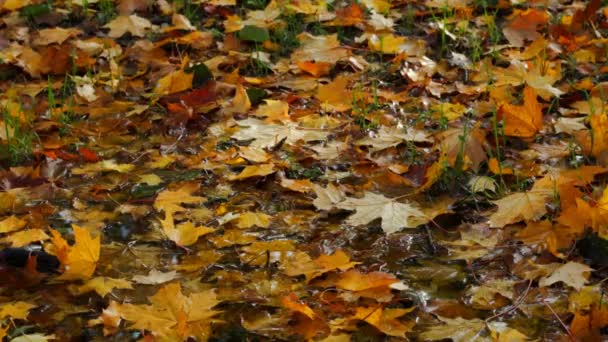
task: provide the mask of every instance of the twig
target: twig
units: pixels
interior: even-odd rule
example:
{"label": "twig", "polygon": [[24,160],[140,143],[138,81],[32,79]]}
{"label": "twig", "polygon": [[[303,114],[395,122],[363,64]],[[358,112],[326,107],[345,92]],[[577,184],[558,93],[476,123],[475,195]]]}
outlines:
{"label": "twig", "polygon": [[568,327],[554,310],[550,305],[550,304],[546,302],[544,298],[542,299],[542,303],[546,305],[553,314],[560,324],[564,329],[572,342],[576,342],[576,339],[572,334],[569,328]]}
{"label": "twig", "polygon": [[496,314],[486,319],[485,322],[487,323],[492,320],[499,317],[507,314],[518,308],[519,306],[524,300],[527,296],[531,287],[532,281],[533,280],[529,280],[528,285],[526,289],[523,294],[519,297],[509,309],[502,312]]}

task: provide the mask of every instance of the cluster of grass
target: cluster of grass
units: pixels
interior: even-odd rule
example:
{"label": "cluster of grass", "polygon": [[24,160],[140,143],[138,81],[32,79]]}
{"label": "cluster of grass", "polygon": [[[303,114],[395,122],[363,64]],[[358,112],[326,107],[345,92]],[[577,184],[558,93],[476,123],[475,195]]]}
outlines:
{"label": "cluster of grass", "polygon": [[32,158],[33,145],[37,137],[31,126],[31,122],[22,122],[21,118],[19,114],[11,113],[8,108],[4,107],[0,109],[2,117],[4,132],[2,132],[6,139],[0,150],[0,160],[11,165],[18,165]]}

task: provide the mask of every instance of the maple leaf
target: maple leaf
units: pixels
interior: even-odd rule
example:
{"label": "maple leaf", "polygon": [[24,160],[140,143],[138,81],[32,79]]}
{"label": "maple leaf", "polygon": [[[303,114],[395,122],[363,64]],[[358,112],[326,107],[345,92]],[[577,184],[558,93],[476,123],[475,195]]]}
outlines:
{"label": "maple leaf", "polygon": [[175,225],[172,211],[165,211],[165,217],[161,222],[163,232],[168,239],[174,242],[179,246],[189,246],[197,242],[199,237],[215,231],[213,228],[201,226],[195,227],[193,223],[189,221]]}
{"label": "maple leaf", "polygon": [[313,184],[313,189],[316,195],[317,196],[313,202],[313,204],[317,209],[324,210],[330,210],[335,207],[346,198],[344,193],[342,190],[330,183],[324,188],[317,184]]}
{"label": "maple leaf", "polygon": [[280,185],[285,188],[296,192],[305,193],[311,191],[313,188],[313,183],[308,179],[291,179],[284,177],[284,173],[280,173]]}
{"label": "maple leaf", "polygon": [[300,313],[312,320],[316,319],[317,317],[314,311],[307,305],[298,300],[297,296],[292,293],[288,295],[281,298],[281,304],[286,308],[292,311]]}
{"label": "maple leaf", "polygon": [[63,44],[62,43],[71,38],[82,34],[83,33],[80,29],[74,28],[69,28],[56,27],[43,29],[37,31],[37,37],[34,39],[33,44],[38,45]]}
{"label": "maple leaf", "polygon": [[290,60],[295,63],[311,62],[312,61],[319,63],[325,63],[332,65],[338,61],[347,57],[351,54],[349,50],[340,46],[337,34],[326,35],[322,36],[315,36],[308,33],[303,33],[298,36],[300,47],[293,52],[290,57]]}
{"label": "maple leaf", "polygon": [[8,317],[15,319],[23,319],[23,320],[27,319],[29,312],[32,308],[36,307],[36,305],[22,301],[0,304],[0,319],[4,319]]}
{"label": "maple leaf", "polygon": [[355,145],[360,146],[371,146],[370,152],[374,152],[398,145],[403,142],[409,141],[418,142],[428,142],[432,141],[425,132],[410,128],[405,129],[398,127],[393,127],[381,126],[377,133],[366,137],[355,142]]}
{"label": "maple leaf", "polygon": [[499,200],[493,201],[498,207],[498,210],[490,216],[490,227],[504,227],[505,225],[515,223],[522,220],[536,220],[546,213],[546,201],[552,196],[554,192],[552,187],[545,184],[549,182],[549,176],[537,182],[530,191],[513,193]]}
{"label": "maple leaf", "polygon": [[96,277],[86,281],[84,284],[75,288],[75,292],[78,294],[81,294],[93,291],[97,293],[102,297],[104,297],[115,289],[133,289],[132,285],[128,280],[105,277]]}
{"label": "maple leaf", "polygon": [[562,282],[567,285],[572,287],[577,290],[581,290],[586,282],[587,282],[590,272],[594,270],[585,264],[570,261],[554,270],[550,276],[541,278],[539,281],[539,286],[543,287],[552,285],[557,282]]}
{"label": "maple leaf", "polygon": [[478,319],[467,320],[459,317],[454,319],[440,316],[438,318],[446,324],[440,325],[435,325],[429,328],[420,334],[419,338],[426,340],[435,341],[439,340],[450,339],[455,342],[471,342],[490,341],[491,339],[483,336],[482,332],[486,329],[486,325],[485,321]]}
{"label": "maple leaf", "polygon": [[26,226],[27,222],[13,215],[8,217],[1,221],[0,222],[0,233],[6,233],[22,229]]}
{"label": "maple leaf", "polygon": [[591,155],[598,157],[604,154],[608,151],[608,114],[603,113],[589,116],[591,127],[593,133]]}
{"label": "maple leaf", "polygon": [[109,28],[110,30],[108,36],[112,38],[117,38],[121,37],[128,32],[135,36],[142,37],[153,27],[149,20],[146,19],[133,14],[131,15],[122,15],[117,17],[105,25],[104,28]]}
{"label": "maple leaf", "polygon": [[268,228],[271,222],[272,216],[259,212],[247,212],[239,214],[237,221],[236,226],[241,229],[246,229],[255,226],[264,228]]}
{"label": "maple leaf", "polygon": [[289,276],[305,275],[307,282],[326,273],[336,270],[345,271],[360,263],[351,261],[349,256],[340,249],[331,255],[322,255],[313,260],[307,259],[309,260],[303,261],[298,259],[286,266],[285,273]]}
{"label": "maple leaf", "polygon": [[187,90],[192,88],[192,84],[194,76],[194,73],[188,73],[181,69],[173,71],[159,79],[154,90],[154,96],[159,97]]}
{"label": "maple leaf", "polygon": [[52,340],[56,340],[56,336],[54,335],[46,335],[38,333],[33,333],[35,334],[24,334],[11,339],[11,342],[46,342]]}
{"label": "maple leaf", "polygon": [[95,173],[100,172],[115,171],[121,173],[126,173],[131,171],[136,167],[131,164],[119,164],[114,160],[104,160],[97,163],[86,164],[85,166],[77,168],[72,168],[71,172],[76,175]]}
{"label": "maple leaf", "polygon": [[121,317],[126,320],[132,322],[131,329],[147,330],[164,341],[170,341],[185,340],[189,337],[205,340],[210,336],[210,325],[214,321],[213,317],[221,312],[212,309],[221,302],[216,298],[214,289],[193,293],[188,296],[182,294],[180,283],[170,283],[161,288],[156,294],[148,298],[152,305],[119,304],[116,309]]}
{"label": "maple leaf", "polygon": [[176,271],[162,272],[155,269],[151,269],[147,275],[136,275],[131,279],[135,282],[141,284],[145,284],[150,285],[166,283],[179,277],[178,273]]}
{"label": "maple leaf", "polygon": [[93,238],[87,230],[76,225],[72,225],[75,241],[74,245],[68,247],[67,243],[56,230],[51,230],[53,237],[52,241],[55,248],[59,252],[58,256],[63,266],[64,270],[63,274],[56,279],[65,280],[87,279],[91,277],[95,270],[97,262],[100,256],[100,237]]}
{"label": "maple leaf", "polygon": [[175,190],[164,190],[158,194],[154,202],[154,207],[156,210],[163,211],[166,213],[172,213],[179,212],[187,210],[179,204],[198,204],[205,201],[205,197],[195,196],[191,194],[198,189],[198,186],[194,184],[186,184]]}
{"label": "maple leaf", "polygon": [[544,10],[531,8],[524,10],[516,10],[512,15],[512,19],[503,30],[504,35],[511,44],[515,46],[520,47],[524,45],[524,40],[528,40],[533,41],[541,36],[537,31],[538,27],[547,23],[550,15]]}
{"label": "maple leaf", "polygon": [[351,92],[348,90],[349,78],[345,76],[337,76],[334,80],[327,84],[319,84],[315,97],[321,101],[321,108],[327,111],[346,111],[352,107],[351,101],[345,101],[345,99],[352,99]]}
{"label": "maple leaf", "polygon": [[246,113],[251,107],[251,103],[245,88],[241,84],[237,84],[236,88],[235,95],[231,102],[224,106],[224,112],[227,114],[239,114]]}
{"label": "maple leaf", "polygon": [[347,219],[346,223],[352,225],[362,225],[367,224],[378,218],[382,219],[381,226],[385,233],[389,234],[397,232],[401,228],[414,228],[418,226],[411,223],[413,218],[428,220],[423,212],[414,204],[397,202],[396,200],[388,198],[382,195],[366,192],[363,198],[347,198],[343,201],[337,204],[338,208],[357,211]]}
{"label": "maple leaf", "polygon": [[498,342],[522,342],[529,341],[530,338],[516,329],[508,327],[506,323],[502,322],[489,322],[488,327],[494,340]]}
{"label": "maple leaf", "polygon": [[537,99],[537,95],[533,88],[527,86],[524,90],[524,104],[520,106],[508,104],[503,104],[499,109],[499,114],[504,120],[504,127],[505,135],[509,136],[526,137],[533,137],[542,127],[542,108]]}
{"label": "maple leaf", "polygon": [[22,247],[30,244],[34,242],[44,241],[50,238],[43,229],[28,229],[13,233],[2,239],[1,241],[10,243],[12,247]]}
{"label": "maple leaf", "polygon": [[362,273],[356,270],[350,270],[339,275],[339,279],[336,283],[336,287],[346,290],[353,291],[363,291],[372,289],[387,288],[391,285],[400,282],[397,278],[389,273],[379,272]]}
{"label": "maple leaf", "polygon": [[252,115],[259,117],[265,117],[267,121],[271,122],[274,121],[287,121],[290,119],[289,114],[289,105],[287,102],[267,99],[264,104],[260,105],[254,112]]}
{"label": "maple leaf", "polygon": [[411,321],[403,322],[397,319],[411,312],[417,308],[415,307],[404,309],[396,309],[377,307],[357,307],[356,312],[353,318],[358,320],[362,320],[368,323],[387,335],[398,337],[405,338],[405,334],[411,331],[415,324],[415,321]]}
{"label": "maple leaf", "polygon": [[478,127],[475,127],[467,129],[455,128],[450,128],[443,132],[437,135],[442,150],[451,166],[455,166],[459,161],[464,163],[463,167],[471,167],[476,171],[487,158],[484,147],[486,145],[485,132]]}
{"label": "maple leaf", "polygon": [[229,180],[234,181],[241,180],[253,177],[261,177],[269,175],[275,172],[274,165],[269,163],[267,164],[251,165],[247,166],[237,175],[232,175],[228,177]]}
{"label": "maple leaf", "polygon": [[257,148],[272,148],[284,140],[288,144],[292,145],[301,140],[307,142],[325,140],[329,133],[324,130],[316,129],[306,129],[298,127],[296,123],[286,123],[285,125],[269,124],[257,119],[247,118],[236,123],[242,128],[231,137],[238,140],[248,140],[255,139],[249,146]]}

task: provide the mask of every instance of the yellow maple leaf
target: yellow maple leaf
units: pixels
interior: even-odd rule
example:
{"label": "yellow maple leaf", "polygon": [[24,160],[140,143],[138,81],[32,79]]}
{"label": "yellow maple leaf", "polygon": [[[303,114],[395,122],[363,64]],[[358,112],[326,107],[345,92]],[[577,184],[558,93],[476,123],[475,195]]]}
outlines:
{"label": "yellow maple leaf", "polygon": [[273,164],[268,163],[266,164],[250,165],[245,167],[238,175],[232,175],[227,178],[232,181],[239,180],[248,179],[246,178],[265,176],[271,174],[275,172]]}
{"label": "yellow maple leaf", "polygon": [[130,281],[124,279],[120,279],[105,277],[96,277],[89,280],[82,285],[75,288],[75,292],[78,294],[81,294],[89,292],[94,291],[103,297],[115,289],[133,289]]}
{"label": "yellow maple leaf", "polygon": [[154,203],[154,207],[156,210],[174,213],[186,210],[179,204],[199,204],[206,199],[203,197],[191,195],[198,189],[198,185],[190,183],[184,185],[176,190],[165,190],[159,193],[156,198]]}
{"label": "yellow maple leaf", "polygon": [[264,104],[261,105],[254,111],[253,116],[260,117],[266,117],[266,121],[270,122],[275,121],[285,121],[290,119],[289,114],[289,105],[287,102],[276,100],[270,100],[266,99]]}
{"label": "yellow maple leaf", "polygon": [[403,322],[397,319],[414,310],[417,307],[413,307],[405,309],[396,309],[376,307],[357,307],[354,318],[358,320],[362,320],[377,328],[379,330],[389,336],[404,337],[407,332],[411,331],[415,324],[415,321],[407,321]]}
{"label": "yellow maple leaf", "polygon": [[165,212],[165,218],[161,222],[162,229],[167,238],[175,242],[179,246],[188,246],[194,244],[198,239],[201,236],[215,231],[215,229],[202,226],[195,227],[193,223],[189,221],[175,225],[173,214],[172,212]]}
{"label": "yellow maple leaf", "polygon": [[349,109],[352,107],[351,100],[351,93],[348,89],[349,79],[343,76],[339,76],[334,80],[326,85],[320,84],[315,97],[321,101],[321,106],[324,110],[331,111],[333,110],[338,111],[344,111]]}
{"label": "yellow maple leaf", "polygon": [[66,248],[67,242],[62,238],[58,232],[52,229],[53,238],[52,242],[56,251],[61,251],[58,257],[64,268],[64,273],[56,279],[67,280],[86,279],[90,278],[93,274],[100,256],[100,237],[93,238],[87,230],[76,225],[73,225],[75,244]]}
{"label": "yellow maple leaf", "polygon": [[590,123],[593,134],[592,137],[592,143],[591,152],[593,156],[600,156],[601,154],[605,154],[608,149],[608,114],[597,114],[589,116]]}
{"label": "yellow maple leaf", "polygon": [[16,232],[2,239],[2,241],[10,243],[12,247],[21,247],[26,246],[33,242],[43,241],[51,238],[41,229],[30,229]]}
{"label": "yellow maple leaf", "polygon": [[285,273],[289,276],[305,275],[307,282],[326,273],[335,270],[345,271],[360,263],[351,261],[349,256],[340,249],[331,255],[326,255],[324,254],[313,260],[308,257],[308,260],[296,260],[285,267]]}
{"label": "yellow maple leaf", "polygon": [[26,221],[19,218],[13,215],[8,217],[1,221],[0,222],[0,233],[6,233],[22,229],[27,223]]}
{"label": "yellow maple leaf", "polygon": [[292,293],[288,295],[281,298],[281,304],[286,308],[292,311],[300,313],[312,320],[316,319],[316,314],[307,304],[303,303],[299,300],[295,294]]}
{"label": "yellow maple leaf", "polygon": [[245,88],[241,84],[237,84],[236,88],[235,95],[231,102],[227,104],[224,108],[224,112],[228,114],[242,114],[247,112],[251,107],[251,103]]}
{"label": "yellow maple leaf", "polygon": [[256,226],[266,228],[270,225],[271,216],[260,212],[246,212],[239,215],[237,219],[237,227],[241,229],[252,228],[250,227]]}
{"label": "yellow maple leaf", "polygon": [[36,305],[22,301],[13,302],[0,305],[0,321],[7,317],[11,317],[14,319],[27,319],[28,314],[30,310],[36,306]]}
{"label": "yellow maple leaf", "polygon": [[117,311],[122,318],[133,323],[129,328],[150,331],[162,341],[180,341],[185,340],[189,337],[193,337],[199,340],[206,340],[211,333],[210,325],[213,321],[213,317],[220,312],[212,309],[219,303],[213,290],[207,290],[185,296],[181,291],[180,283],[170,283],[161,288],[156,294],[148,298],[152,305],[117,304]]}
{"label": "yellow maple leaf", "polygon": [[161,96],[171,94],[189,89],[192,87],[192,82],[194,77],[194,73],[187,73],[182,70],[177,70],[170,73],[159,79],[154,91],[155,96]]}

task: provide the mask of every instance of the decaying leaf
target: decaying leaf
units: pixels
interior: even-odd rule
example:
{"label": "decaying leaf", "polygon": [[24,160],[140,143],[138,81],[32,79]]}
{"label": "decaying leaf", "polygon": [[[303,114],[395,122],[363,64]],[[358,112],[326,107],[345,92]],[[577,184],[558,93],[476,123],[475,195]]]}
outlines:
{"label": "decaying leaf", "polygon": [[391,199],[381,195],[368,192],[361,198],[347,198],[336,206],[348,210],[353,210],[356,212],[349,217],[346,223],[353,225],[362,225],[367,224],[380,217],[382,221],[381,225],[383,230],[388,234],[395,233],[401,228],[416,228],[410,221],[414,218],[424,220],[428,220],[423,212],[416,205]]}
{"label": "decaying leaf", "polygon": [[530,191],[514,193],[493,202],[498,206],[498,210],[489,217],[491,227],[504,227],[505,225],[515,223],[522,220],[536,220],[546,213],[546,201],[553,195],[554,191],[550,185],[550,181],[547,177],[546,180],[538,181]]}
{"label": "decaying leaf", "polygon": [[179,276],[176,271],[162,272],[155,269],[151,269],[147,275],[136,275],[131,279],[135,282],[141,284],[146,284],[148,285],[165,283],[175,279]]}
{"label": "decaying leaf", "polygon": [[579,290],[584,286],[590,273],[590,272],[594,270],[585,264],[574,262],[569,262],[554,270],[550,276],[541,278],[539,281],[539,286],[549,286],[555,283],[560,282]]}

